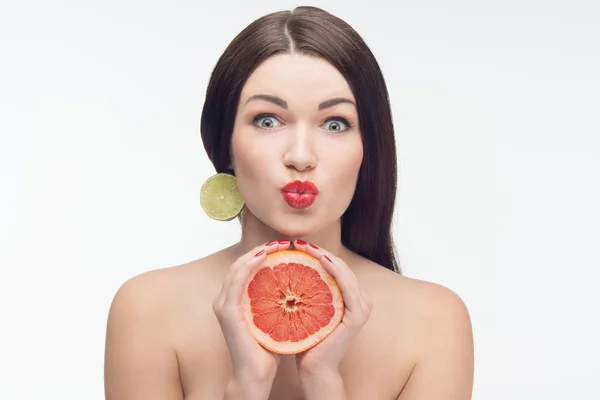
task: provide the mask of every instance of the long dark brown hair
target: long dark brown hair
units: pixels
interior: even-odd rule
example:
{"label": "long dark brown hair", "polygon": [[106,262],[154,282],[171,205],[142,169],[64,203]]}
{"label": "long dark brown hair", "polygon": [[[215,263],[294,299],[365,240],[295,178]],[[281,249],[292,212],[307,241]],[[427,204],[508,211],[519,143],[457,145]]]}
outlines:
{"label": "long dark brown hair", "polygon": [[354,252],[400,274],[401,270],[396,257],[391,228],[396,196],[397,166],[394,130],[387,89],[381,70],[374,56],[360,35],[343,20],[319,8],[306,6],[300,6],[291,11],[279,11],[261,17],[250,24],[234,38],[219,59],[211,75],[202,112],[200,130],[205,149],[217,172],[226,172],[230,163],[230,145],[239,98],[243,87],[250,74],[264,61],[274,55],[294,52],[318,57],[328,60],[346,79],[355,97],[363,146],[363,158],[353,199],[342,217],[341,236],[342,244]]}

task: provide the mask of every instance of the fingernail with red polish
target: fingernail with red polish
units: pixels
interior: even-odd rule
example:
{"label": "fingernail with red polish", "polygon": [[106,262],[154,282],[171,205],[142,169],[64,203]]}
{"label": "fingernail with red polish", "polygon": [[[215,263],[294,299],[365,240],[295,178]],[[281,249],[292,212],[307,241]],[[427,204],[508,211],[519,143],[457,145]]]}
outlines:
{"label": "fingernail with red polish", "polygon": [[291,243],[287,240],[281,240],[280,239],[279,244],[285,244],[283,245],[288,244]]}
{"label": "fingernail with red polish", "polygon": [[311,243],[309,244],[310,246],[311,247],[315,249],[319,249],[320,248],[316,245]]}
{"label": "fingernail with red polish", "polygon": [[330,262],[332,262],[330,258],[326,255],[324,255],[324,258],[328,260]]}
{"label": "fingernail with red polish", "polygon": [[256,254],[254,255],[257,257],[261,255],[266,251],[262,250]]}
{"label": "fingernail with red polish", "polygon": [[297,239],[296,242],[300,245],[305,245],[308,243],[300,239]]}
{"label": "fingernail with red polish", "polygon": [[274,241],[271,241],[267,243],[266,242],[266,246],[270,246],[278,242],[276,240],[272,240]]}

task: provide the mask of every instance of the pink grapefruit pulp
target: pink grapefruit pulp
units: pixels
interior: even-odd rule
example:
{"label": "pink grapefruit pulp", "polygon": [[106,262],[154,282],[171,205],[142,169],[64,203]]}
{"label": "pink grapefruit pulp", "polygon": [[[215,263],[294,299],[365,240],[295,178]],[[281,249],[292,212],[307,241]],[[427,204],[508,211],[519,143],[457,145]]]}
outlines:
{"label": "pink grapefruit pulp", "polygon": [[319,343],[329,336],[340,323],[344,312],[344,304],[341,292],[333,277],[324,269],[319,260],[304,252],[296,250],[283,250],[268,255],[263,263],[252,272],[243,295],[244,316],[254,337],[263,347],[280,354],[295,354],[305,351]]}

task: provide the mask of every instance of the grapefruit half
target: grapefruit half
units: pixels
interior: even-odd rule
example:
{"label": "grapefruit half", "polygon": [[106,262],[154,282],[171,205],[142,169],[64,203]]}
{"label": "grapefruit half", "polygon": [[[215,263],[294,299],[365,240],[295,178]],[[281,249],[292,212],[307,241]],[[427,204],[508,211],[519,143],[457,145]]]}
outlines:
{"label": "grapefruit half", "polygon": [[282,250],[267,255],[265,260],[251,274],[245,289],[242,300],[245,318],[254,337],[259,344],[273,352],[281,354],[297,354],[315,346],[329,336],[340,323],[344,312],[344,304],[341,292],[335,280],[324,268],[318,259],[304,252],[296,250]]}

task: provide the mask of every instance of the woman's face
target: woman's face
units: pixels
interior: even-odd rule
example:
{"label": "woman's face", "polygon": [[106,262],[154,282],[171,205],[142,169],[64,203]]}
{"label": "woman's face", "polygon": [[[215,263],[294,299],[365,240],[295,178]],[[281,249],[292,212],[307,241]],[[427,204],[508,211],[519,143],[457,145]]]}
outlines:
{"label": "woman's face", "polygon": [[[354,96],[343,76],[324,59],[298,54],[284,54],[271,57],[259,66],[251,75],[243,88],[238,106],[231,145],[232,158],[231,165],[235,171],[239,189],[249,210],[261,221],[285,236],[300,237],[316,233],[339,219],[347,208],[353,196],[363,156],[363,150]],[[302,186],[283,188],[293,181],[310,181],[317,187],[318,195],[302,194]]]}

